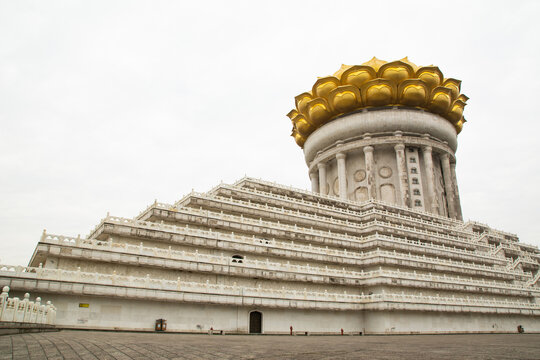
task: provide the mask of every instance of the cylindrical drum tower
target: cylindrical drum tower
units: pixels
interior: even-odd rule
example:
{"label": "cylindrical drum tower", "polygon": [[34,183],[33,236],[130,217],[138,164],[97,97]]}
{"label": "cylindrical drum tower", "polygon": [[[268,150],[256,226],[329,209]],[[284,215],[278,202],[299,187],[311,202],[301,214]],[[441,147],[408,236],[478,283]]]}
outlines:
{"label": "cylindrical drum tower", "polygon": [[462,220],[461,209],[455,171],[455,152],[457,148],[457,134],[461,131],[464,121],[463,110],[468,98],[460,92],[460,80],[444,78],[442,72],[435,66],[418,67],[406,58],[399,61],[387,62],[375,58],[361,65],[351,66],[342,65],[341,69],[332,76],[319,78],[310,91],[296,96],[296,108],[288,114],[293,124],[292,136],[303,149],[312,185],[312,191],[360,202],[372,199],[408,207]]}

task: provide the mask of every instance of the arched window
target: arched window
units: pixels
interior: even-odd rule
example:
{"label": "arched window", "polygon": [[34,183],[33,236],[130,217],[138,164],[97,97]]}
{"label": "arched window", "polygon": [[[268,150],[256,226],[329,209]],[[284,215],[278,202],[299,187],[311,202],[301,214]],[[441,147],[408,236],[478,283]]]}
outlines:
{"label": "arched window", "polygon": [[234,263],[243,263],[243,261],[244,257],[240,255],[233,255],[232,258],[231,262]]}
{"label": "arched window", "polygon": [[414,189],[413,191],[413,195],[419,195],[417,196],[421,195],[420,190],[418,189]]}
{"label": "arched window", "polygon": [[419,200],[415,200],[414,204],[416,205],[414,206],[422,206],[421,201]]}
{"label": "arched window", "polygon": [[412,184],[419,184],[418,178],[412,178]]}
{"label": "arched window", "polygon": [[411,173],[413,174],[417,174],[417,169],[418,168],[414,167],[412,168],[411,169]]}

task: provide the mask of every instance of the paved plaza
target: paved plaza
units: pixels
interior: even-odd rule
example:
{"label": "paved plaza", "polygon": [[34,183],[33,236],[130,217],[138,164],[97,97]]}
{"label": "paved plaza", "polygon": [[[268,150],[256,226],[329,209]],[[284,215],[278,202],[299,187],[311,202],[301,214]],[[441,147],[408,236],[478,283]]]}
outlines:
{"label": "paved plaza", "polygon": [[252,336],[189,335],[144,333],[126,333],[83,331],[62,331],[56,332],[0,336],[0,360],[15,359],[540,359],[540,334],[479,335],[424,335],[402,336]]}

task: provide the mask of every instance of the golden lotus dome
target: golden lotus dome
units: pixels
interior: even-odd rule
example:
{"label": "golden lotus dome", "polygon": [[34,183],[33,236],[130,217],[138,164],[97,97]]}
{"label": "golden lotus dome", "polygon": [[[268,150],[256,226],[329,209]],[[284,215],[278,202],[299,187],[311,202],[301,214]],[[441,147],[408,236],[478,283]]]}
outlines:
{"label": "golden lotus dome", "polygon": [[341,116],[364,109],[372,108],[401,107],[422,109],[440,115],[454,125],[457,133],[461,131],[464,121],[463,112],[468,97],[460,93],[460,87],[461,81],[451,78],[445,78],[437,66],[418,66],[409,61],[406,57],[398,61],[388,62],[375,58],[361,65],[343,65],[334,75],[320,78],[314,83],[311,91],[305,92],[295,97],[296,108],[290,111],[287,116],[291,119],[293,126],[292,135],[299,146],[303,147],[304,143],[311,133],[323,125]]}

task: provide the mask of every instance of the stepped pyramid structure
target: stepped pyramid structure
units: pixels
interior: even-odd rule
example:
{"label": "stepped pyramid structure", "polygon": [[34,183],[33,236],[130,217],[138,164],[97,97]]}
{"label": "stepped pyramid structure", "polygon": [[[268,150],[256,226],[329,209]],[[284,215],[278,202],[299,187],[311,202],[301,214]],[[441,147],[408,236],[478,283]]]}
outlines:
{"label": "stepped pyramid structure", "polygon": [[221,184],[205,193],[190,193],[173,205],[155,202],[133,219],[107,215],[86,237],[68,237],[44,232],[27,267],[0,265],[0,286],[10,286],[12,295],[28,291],[54,301],[57,325],[68,328],[154,330],[155,319],[167,319],[167,331],[245,333],[329,333],[386,334],[474,332],[516,332],[519,325],[529,332],[540,331],[539,248],[519,242],[517,236],[476,222],[463,222],[455,170],[457,135],[464,124],[463,111],[467,97],[459,93],[459,80],[444,78],[438,67],[418,67],[405,59],[389,63],[375,59],[360,66],[345,66],[333,76],[318,79],[312,90],[296,97],[296,109],[290,112],[295,140],[304,149],[313,191],[302,190],[247,177],[231,185]]}

